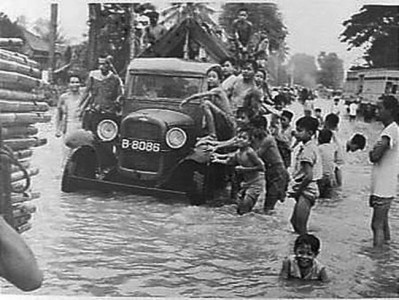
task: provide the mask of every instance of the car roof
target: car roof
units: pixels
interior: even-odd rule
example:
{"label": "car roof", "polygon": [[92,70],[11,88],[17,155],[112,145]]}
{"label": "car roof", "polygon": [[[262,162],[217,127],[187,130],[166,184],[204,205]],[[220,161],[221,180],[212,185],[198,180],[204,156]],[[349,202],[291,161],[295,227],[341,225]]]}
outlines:
{"label": "car roof", "polygon": [[151,74],[174,75],[180,74],[185,75],[194,75],[201,76],[205,75],[207,70],[212,66],[216,65],[216,64],[201,62],[189,61],[177,58],[136,58],[132,60],[129,66],[129,73]]}

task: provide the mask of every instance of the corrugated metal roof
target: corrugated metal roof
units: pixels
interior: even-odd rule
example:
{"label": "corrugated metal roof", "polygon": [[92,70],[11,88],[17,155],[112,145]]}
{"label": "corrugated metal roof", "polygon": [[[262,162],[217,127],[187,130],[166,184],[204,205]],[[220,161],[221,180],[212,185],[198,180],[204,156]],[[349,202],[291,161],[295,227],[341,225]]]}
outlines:
{"label": "corrugated metal roof", "polygon": [[183,59],[177,58],[136,58],[129,64],[129,72],[133,71],[135,72],[157,74],[165,73],[172,74],[180,73],[204,75],[209,68],[215,64],[201,62],[189,61]]}

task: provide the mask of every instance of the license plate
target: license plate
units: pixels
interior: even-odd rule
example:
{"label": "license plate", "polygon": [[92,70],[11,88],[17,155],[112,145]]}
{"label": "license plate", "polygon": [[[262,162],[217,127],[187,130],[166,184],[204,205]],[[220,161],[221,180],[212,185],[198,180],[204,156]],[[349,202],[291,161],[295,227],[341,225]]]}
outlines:
{"label": "license plate", "polygon": [[155,143],[157,142],[139,140],[127,139],[123,138],[121,142],[121,148],[124,150],[133,150],[151,152],[159,152],[160,150],[160,143]]}

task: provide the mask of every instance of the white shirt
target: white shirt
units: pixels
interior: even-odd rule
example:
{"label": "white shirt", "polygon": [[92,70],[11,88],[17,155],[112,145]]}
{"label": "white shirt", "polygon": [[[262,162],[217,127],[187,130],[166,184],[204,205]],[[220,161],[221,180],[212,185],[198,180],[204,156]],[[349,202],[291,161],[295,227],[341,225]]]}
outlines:
{"label": "white shirt", "polygon": [[354,102],[352,102],[349,106],[349,115],[352,116],[356,116],[357,114],[358,105]]}
{"label": "white shirt", "polygon": [[382,197],[394,197],[396,194],[397,183],[398,179],[399,147],[399,128],[396,122],[393,122],[383,130],[380,135],[380,139],[384,136],[388,137],[390,141],[389,144],[389,149],[385,152],[383,156],[379,162],[373,164],[372,174],[371,189],[371,195]]}

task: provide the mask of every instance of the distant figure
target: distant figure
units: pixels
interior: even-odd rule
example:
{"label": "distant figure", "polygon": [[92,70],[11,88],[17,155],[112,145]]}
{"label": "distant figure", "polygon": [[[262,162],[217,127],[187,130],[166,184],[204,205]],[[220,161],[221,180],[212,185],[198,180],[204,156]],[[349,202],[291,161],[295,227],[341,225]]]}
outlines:
{"label": "distant figure", "polygon": [[338,115],[339,115],[341,111],[341,107],[340,100],[337,96],[336,98],[334,98],[332,107],[331,108],[331,113]]}
{"label": "distant figure", "polygon": [[332,143],[335,144],[336,148],[335,159],[335,174],[336,178],[337,186],[341,186],[343,181],[342,167],[345,163],[344,158],[344,152],[345,150],[343,145],[337,135],[338,130],[338,126],[340,119],[338,115],[333,113],[329,113],[325,118],[324,123],[324,128],[331,130],[333,134],[332,139]]}
{"label": "distant figure", "polygon": [[319,124],[319,129],[321,130],[324,126],[324,120],[322,115],[322,111],[321,108],[315,108],[314,111],[314,117],[318,120]]}
{"label": "distant figure", "polygon": [[294,246],[294,255],[289,256],[283,261],[282,268],[280,274],[281,278],[286,279],[291,279],[293,278],[305,280],[311,280],[328,281],[326,269],[316,258],[318,256],[320,249],[320,240],[313,235],[309,234],[305,234],[297,237]]}
{"label": "distant figure", "polygon": [[237,135],[236,145],[238,149],[233,155],[226,158],[217,154],[215,156],[212,162],[232,165],[236,166],[235,171],[240,174],[242,174],[243,180],[241,184],[241,187],[238,193],[238,200],[237,213],[241,215],[250,212],[256,203],[263,189],[264,172],[265,168],[264,164],[255,151],[250,145],[252,140],[251,135],[251,130],[247,128],[241,128]]}
{"label": "distant figure", "polygon": [[346,146],[346,152],[355,152],[358,150],[363,150],[365,147],[366,143],[366,139],[364,135],[358,133],[354,135],[353,136],[353,137],[347,141]]}
{"label": "distant figure", "polygon": [[32,291],[37,289],[41,286],[43,279],[43,275],[38,266],[35,257],[31,250],[19,234],[5,221],[4,217],[0,215],[0,276],[8,281],[18,288],[24,291]]}
{"label": "distant figure", "polygon": [[399,158],[399,128],[397,122],[397,118],[399,114],[399,104],[397,99],[392,96],[383,96],[379,98],[377,105],[377,117],[383,123],[384,128],[369,155],[370,160],[373,164],[371,180],[371,195],[369,200],[369,204],[373,209],[373,214],[371,223],[371,227],[373,232],[373,246],[380,249],[384,243],[389,242],[390,238],[390,230],[388,220],[388,215],[391,204],[397,193],[397,182]]}
{"label": "distant figure", "polygon": [[162,24],[158,24],[159,14],[159,13],[155,11],[151,11],[146,14],[150,21],[150,25],[145,28],[144,37],[143,36],[144,43],[147,47],[152,45],[164,35],[167,31],[166,27]]}
{"label": "distant figure", "polygon": [[350,103],[349,108],[349,119],[351,122],[355,121],[357,116],[358,104],[354,101]]}
{"label": "distant figure", "polygon": [[332,131],[328,129],[322,129],[318,135],[318,140],[319,144],[318,147],[320,154],[322,162],[323,172],[322,178],[317,181],[321,198],[330,198],[331,194],[332,188],[336,186],[335,167],[335,144],[331,143],[332,135]]}

